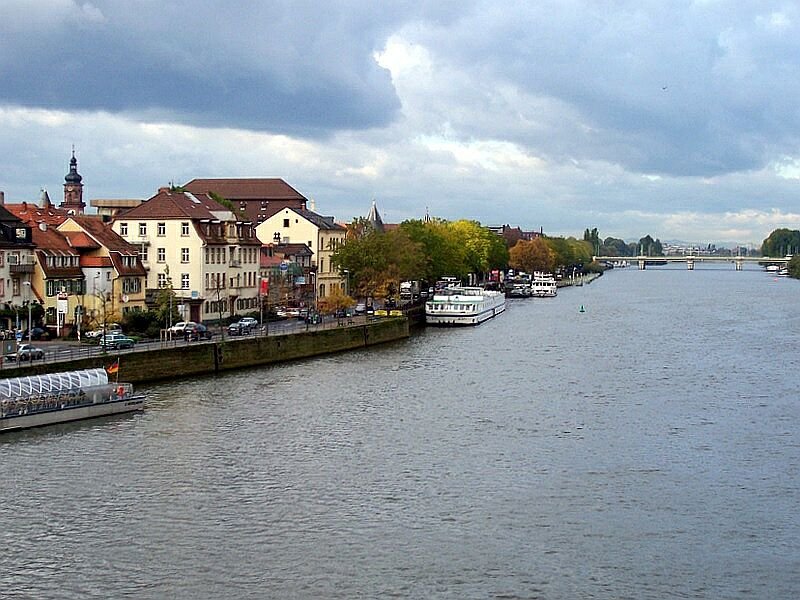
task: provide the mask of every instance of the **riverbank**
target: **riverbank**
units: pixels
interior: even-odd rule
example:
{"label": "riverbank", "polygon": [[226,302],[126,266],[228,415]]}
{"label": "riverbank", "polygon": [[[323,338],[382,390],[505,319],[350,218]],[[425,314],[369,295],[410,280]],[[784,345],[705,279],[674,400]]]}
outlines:
{"label": "riverbank", "polygon": [[106,368],[119,357],[119,381],[141,383],[218,373],[231,370],[297,360],[322,355],[353,350],[409,338],[409,320],[403,317],[374,319],[359,324],[257,337],[227,338],[223,341],[128,352],[46,363],[36,363],[15,369],[12,376],[22,376],[102,367]]}

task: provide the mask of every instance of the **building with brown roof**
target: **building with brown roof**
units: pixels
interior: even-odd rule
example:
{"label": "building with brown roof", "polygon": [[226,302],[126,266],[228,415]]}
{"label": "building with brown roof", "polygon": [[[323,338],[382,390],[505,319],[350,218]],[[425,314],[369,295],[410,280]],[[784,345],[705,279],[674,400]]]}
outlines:
{"label": "building with brown roof", "polygon": [[199,194],[162,187],[157,194],[116,218],[111,226],[121,237],[137,247],[148,272],[146,287],[151,290],[168,287],[174,291],[184,319],[198,322],[259,310],[259,259],[261,243],[256,236],[254,223],[241,219],[228,208],[204,193]]}
{"label": "building with brown roof", "polygon": [[308,200],[295,189],[280,178],[199,178],[187,183],[181,188],[196,195],[209,195],[228,201],[242,219],[251,221],[258,225],[277,212],[285,208],[307,209]]}

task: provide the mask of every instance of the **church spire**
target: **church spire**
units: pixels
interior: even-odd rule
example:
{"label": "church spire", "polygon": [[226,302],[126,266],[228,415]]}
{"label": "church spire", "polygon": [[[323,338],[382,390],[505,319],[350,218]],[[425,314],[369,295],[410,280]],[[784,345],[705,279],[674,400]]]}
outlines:
{"label": "church spire", "polygon": [[64,199],[60,207],[67,210],[73,210],[75,214],[83,214],[85,205],[82,199],[83,186],[82,181],[82,177],[77,170],[77,160],[75,156],[75,151],[73,146],[70,162],[69,173],[65,176],[64,193]]}
{"label": "church spire", "polygon": [[374,230],[380,232],[384,232],[384,225],[379,213],[377,207],[375,200],[373,200],[371,208],[366,220],[370,223]]}

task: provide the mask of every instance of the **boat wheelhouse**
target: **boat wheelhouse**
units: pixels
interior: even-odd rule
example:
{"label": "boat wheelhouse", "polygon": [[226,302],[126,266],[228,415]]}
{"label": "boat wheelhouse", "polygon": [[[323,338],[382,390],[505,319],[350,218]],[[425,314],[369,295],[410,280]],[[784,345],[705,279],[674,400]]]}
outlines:
{"label": "boat wheelhouse", "polygon": [[432,325],[477,325],[505,311],[506,302],[504,293],[500,291],[488,290],[478,287],[471,287],[451,286],[437,291],[432,298],[426,302],[426,323]]}
{"label": "boat wheelhouse", "polygon": [[109,382],[107,371],[102,368],[19,377],[0,380],[0,432],[15,430],[140,410],[144,408],[145,395],[134,394],[132,385],[128,383]]}

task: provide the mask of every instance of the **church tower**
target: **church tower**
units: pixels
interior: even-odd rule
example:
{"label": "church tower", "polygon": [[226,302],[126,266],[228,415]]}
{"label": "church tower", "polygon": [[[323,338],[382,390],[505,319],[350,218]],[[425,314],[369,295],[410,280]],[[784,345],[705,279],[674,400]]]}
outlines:
{"label": "church tower", "polygon": [[82,199],[83,191],[82,177],[77,171],[77,163],[73,147],[69,173],[65,176],[64,193],[64,199],[60,208],[67,210],[74,210],[75,214],[84,214],[85,204]]}

